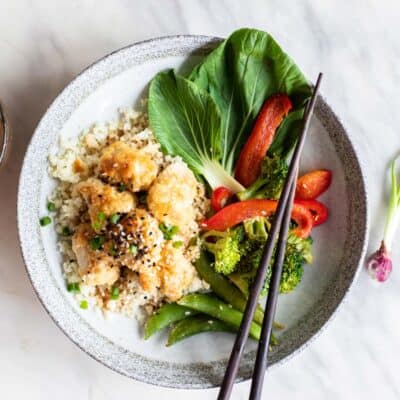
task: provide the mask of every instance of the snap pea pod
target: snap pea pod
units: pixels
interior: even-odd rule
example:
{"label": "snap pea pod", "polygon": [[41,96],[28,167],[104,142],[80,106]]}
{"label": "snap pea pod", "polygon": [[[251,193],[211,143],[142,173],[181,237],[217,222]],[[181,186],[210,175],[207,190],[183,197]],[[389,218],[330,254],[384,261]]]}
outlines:
{"label": "snap pea pod", "polygon": [[188,317],[193,316],[200,313],[192,309],[183,306],[175,303],[166,303],[157,310],[147,321],[145,325],[145,333],[144,338],[147,339],[159,331],[175,322],[179,321]]}
{"label": "snap pea pod", "polygon": [[[232,307],[232,306],[225,303],[215,296],[210,294],[190,294],[181,298],[178,302],[178,304],[203,313],[227,323],[237,328],[239,327],[244,314]],[[261,330],[261,326],[252,321],[250,328],[250,331],[249,335],[254,339],[259,340]]]}
{"label": "snap pea pod", "polygon": [[[209,284],[214,293],[238,310],[244,312],[247,300],[243,293],[238,288],[222,275],[214,271],[206,254],[202,252],[198,260],[196,261],[195,266],[201,278]],[[254,315],[254,321],[261,325],[264,317],[264,313],[262,308],[259,304]]]}
{"label": "snap pea pod", "polygon": [[230,325],[224,322],[209,316],[201,315],[196,315],[198,316],[189,317],[178,322],[174,326],[171,330],[168,339],[166,346],[170,346],[182,340],[194,335],[204,332],[234,332],[237,330]]}

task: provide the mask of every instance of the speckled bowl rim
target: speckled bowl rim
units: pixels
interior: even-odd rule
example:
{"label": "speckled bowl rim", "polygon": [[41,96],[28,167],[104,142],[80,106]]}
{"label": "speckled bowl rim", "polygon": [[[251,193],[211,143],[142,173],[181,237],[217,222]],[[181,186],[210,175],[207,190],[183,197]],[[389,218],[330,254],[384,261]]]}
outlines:
{"label": "speckled bowl rim", "polygon": [[[179,35],[146,40],[120,49],[104,57],[87,68],[66,86],[49,107],[35,130],[25,155],[19,181],[17,218],[21,249],[27,272],[39,300],[58,327],[80,348],[95,359],[113,370],[131,378],[147,383],[166,387],[190,389],[212,388],[219,385],[225,368],[226,360],[204,363],[185,364],[155,360],[131,352],[112,342],[94,330],[72,307],[50,273],[44,273],[48,268],[47,258],[42,244],[38,225],[40,187],[47,165],[48,148],[54,141],[64,123],[87,96],[109,79],[133,66],[152,59],[173,55],[206,54],[216,46],[222,39],[214,37],[191,35]],[[343,255],[341,262],[343,273],[338,275],[334,288],[328,287],[323,298],[325,304],[319,305],[299,322],[298,330],[303,334],[286,338],[270,356],[270,367],[280,365],[307,347],[326,327],[336,314],[355,281],[360,269],[367,245],[368,217],[367,196],[364,176],[355,150],[340,120],[320,95],[316,109],[316,116],[327,129],[336,151],[344,165],[346,184],[353,186],[349,203],[350,230],[347,234],[352,252]],[[251,378],[254,352],[245,354],[238,376],[237,382]]]}

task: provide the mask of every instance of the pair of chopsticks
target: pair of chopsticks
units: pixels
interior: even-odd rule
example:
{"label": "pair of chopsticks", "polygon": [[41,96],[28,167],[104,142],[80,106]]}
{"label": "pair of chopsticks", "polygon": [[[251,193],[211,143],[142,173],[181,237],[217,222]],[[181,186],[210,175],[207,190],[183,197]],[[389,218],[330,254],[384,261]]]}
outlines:
{"label": "pair of chopsticks", "polygon": [[290,164],[287,177],[276,210],[260,264],[249,296],[243,318],[235,340],[217,400],[229,400],[249,333],[250,327],[273,252],[276,238],[279,232],[276,253],[267,300],[264,319],[257,353],[250,393],[249,400],[258,400],[261,396],[265,372],[268,362],[268,349],[276,307],[289,227],[290,223],[298,172],[299,161],[316,101],[323,73],[320,73],[317,80],[310,100],[304,112],[302,130],[294,151]]}

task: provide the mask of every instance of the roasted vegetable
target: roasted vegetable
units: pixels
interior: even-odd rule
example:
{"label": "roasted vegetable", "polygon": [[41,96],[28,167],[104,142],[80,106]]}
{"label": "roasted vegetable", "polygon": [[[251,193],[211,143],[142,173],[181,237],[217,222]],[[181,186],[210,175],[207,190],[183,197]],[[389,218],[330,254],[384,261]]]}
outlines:
{"label": "roasted vegetable", "polygon": [[[195,265],[197,271],[202,279],[207,282],[214,293],[220,298],[241,312],[245,311],[247,300],[243,293],[226,277],[221,274],[215,272],[211,265],[208,255],[204,252],[202,252],[198,260],[196,260]],[[255,312],[253,320],[257,323],[261,325],[263,321],[264,315],[262,307],[258,306]]]}
{"label": "roasted vegetable", "polygon": [[233,194],[230,190],[222,186],[216,188],[212,193],[211,199],[211,203],[212,209],[216,212],[223,208],[227,203],[230,198]]}
{"label": "roasted vegetable", "polygon": [[199,314],[191,309],[186,308],[175,303],[166,303],[159,308],[146,322],[145,327],[144,338],[147,339],[153,335],[157,332],[169,326],[175,322],[179,321],[188,317]]}
{"label": "roasted vegetable", "polygon": [[262,160],[265,156],[274,139],[275,133],[282,121],[287,115],[292,108],[292,103],[288,96],[284,94],[274,94],[266,100],[256,120],[251,133],[240,153],[235,172],[236,179],[246,187],[254,183],[260,174]]}
{"label": "roasted vegetable", "polygon": [[299,178],[297,182],[295,198],[303,200],[314,200],[328,189],[331,183],[332,177],[332,172],[329,170],[315,170],[304,175]]}
{"label": "roasted vegetable", "polygon": [[171,330],[169,334],[168,339],[166,346],[170,346],[180,341],[192,336],[205,332],[227,332],[234,333],[236,330],[236,328],[224,322],[206,315],[199,315],[187,318],[180,321],[175,324]]}
{"label": "roasted vegetable", "polygon": [[[268,217],[275,213],[277,206],[277,200],[253,199],[230,204],[202,223],[202,228],[206,230],[225,231],[230,228],[234,227],[242,222],[259,216]],[[293,233],[300,237],[305,238],[309,236],[313,226],[313,219],[309,210],[304,206],[295,202],[292,211],[292,219],[296,222],[297,226],[293,229]]]}
{"label": "roasted vegetable", "polygon": [[243,229],[240,225],[239,227],[221,232],[222,231],[207,231],[202,237],[204,248],[214,256],[214,260],[213,265],[216,272],[226,275],[232,273],[235,269],[236,264],[238,263],[241,257],[241,242],[243,239]]}
{"label": "roasted vegetable", "polygon": [[304,206],[311,212],[313,220],[313,226],[315,227],[324,223],[325,223],[328,218],[329,214],[327,207],[322,203],[316,200],[296,200],[297,203],[302,205]]}
{"label": "roasted vegetable", "polygon": [[287,162],[277,156],[265,156],[261,164],[261,172],[257,179],[247,188],[243,191],[238,193],[237,196],[240,200],[245,200],[254,198],[263,199],[261,198],[270,199],[278,199],[280,195],[288,170]]}
{"label": "roasted vegetable", "polygon": [[[181,298],[178,302],[178,304],[186,307],[201,313],[203,313],[226,323],[236,328],[239,328],[241,321],[243,317],[243,313],[235,309],[230,305],[225,303],[212,294],[205,294],[195,293],[193,294],[189,294]],[[261,330],[261,326],[251,321],[249,336],[259,341]]]}
{"label": "roasted vegetable", "polygon": [[[248,238],[242,244],[242,256],[238,264],[234,273],[228,276],[232,282],[246,295],[248,295],[249,288],[255,276],[262,257],[264,247],[268,234],[265,229],[266,223],[260,218],[251,221],[247,221],[245,228],[246,234]],[[303,273],[303,264],[312,262],[311,248],[312,238],[304,239],[298,237],[290,232],[288,239],[286,250],[280,287],[280,293],[286,293],[292,291],[300,281]],[[268,268],[263,290],[261,295],[263,296],[267,293],[272,272],[272,267]],[[273,265],[274,259],[271,259],[271,266]]]}

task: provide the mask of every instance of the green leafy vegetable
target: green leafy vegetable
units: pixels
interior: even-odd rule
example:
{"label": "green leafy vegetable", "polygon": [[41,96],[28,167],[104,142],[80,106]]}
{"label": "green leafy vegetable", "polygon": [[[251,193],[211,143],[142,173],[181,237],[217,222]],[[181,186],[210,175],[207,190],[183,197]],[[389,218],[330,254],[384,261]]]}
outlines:
{"label": "green leafy vegetable", "polygon": [[297,66],[268,33],[258,30],[245,28],[236,31],[205,58],[203,62],[194,68],[189,77],[198,87],[208,92],[215,102],[220,112],[223,149],[222,154],[222,165],[228,172],[232,173],[236,159],[252,128],[253,123],[266,99],[275,93],[285,93],[290,97],[293,104],[293,110],[280,126],[270,152],[279,155],[287,155],[293,146],[298,135],[299,123],[302,117],[304,106],[311,94],[311,90],[306,79]]}
{"label": "green leafy vegetable", "polygon": [[233,192],[237,192],[244,189],[220,164],[223,149],[221,141],[221,121],[220,114],[213,100],[209,94],[188,80],[175,74],[172,70],[165,72],[161,72],[152,80],[149,91],[148,108],[150,123],[155,135],[163,148],[169,154],[181,156],[195,173],[204,177],[211,187],[225,186]]}
{"label": "green leafy vegetable", "polygon": [[279,128],[271,150],[279,156],[285,156],[294,144],[298,134],[298,123],[301,118],[304,105],[312,92],[305,78],[297,67],[268,33],[252,29],[242,29],[235,32],[212,52],[193,70],[188,79],[176,75],[173,71],[161,72],[151,82],[149,93],[148,108],[150,123],[155,135],[165,151],[173,155],[180,155],[197,175],[203,176],[213,189],[219,186],[224,186],[235,193],[245,189],[232,176],[236,160],[252,128],[254,121],[266,99],[276,93],[285,93],[290,97],[294,106],[293,110]]}

